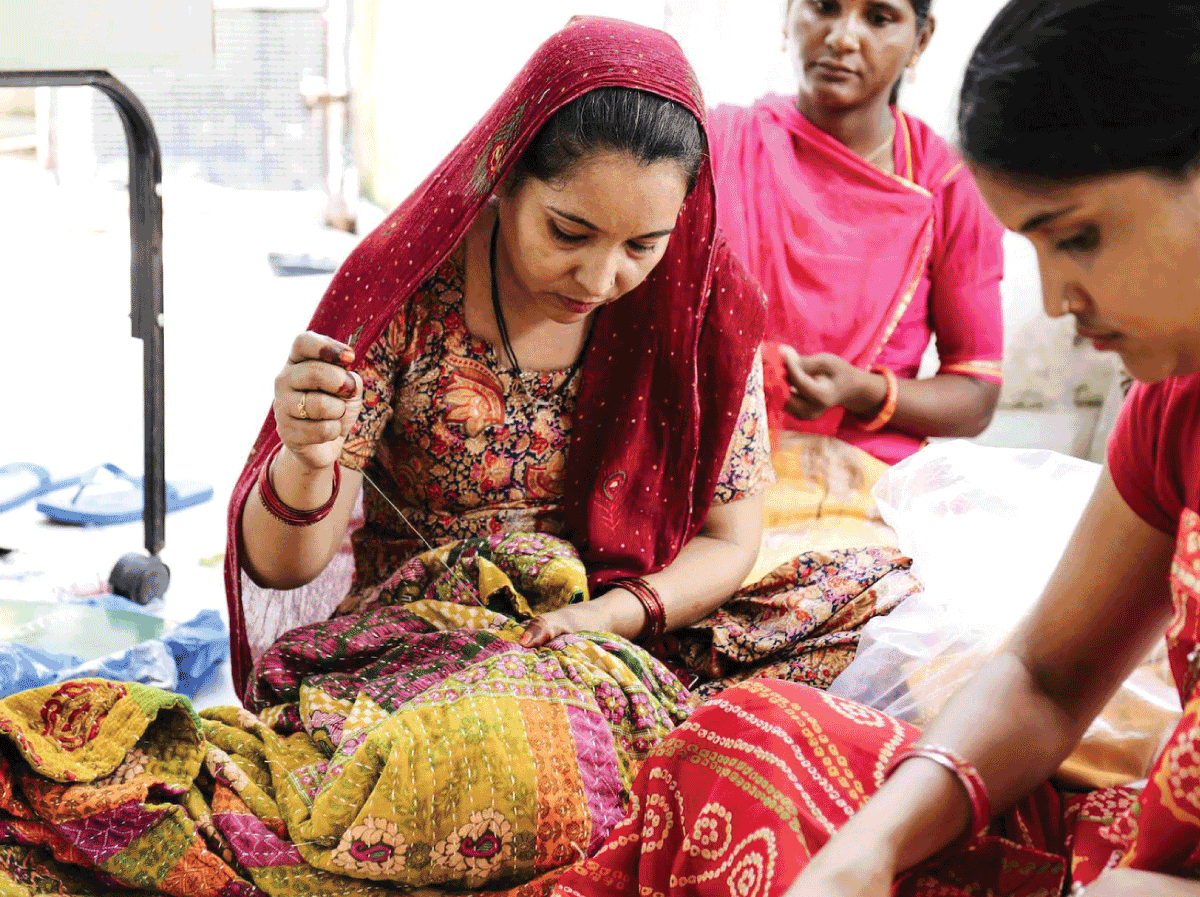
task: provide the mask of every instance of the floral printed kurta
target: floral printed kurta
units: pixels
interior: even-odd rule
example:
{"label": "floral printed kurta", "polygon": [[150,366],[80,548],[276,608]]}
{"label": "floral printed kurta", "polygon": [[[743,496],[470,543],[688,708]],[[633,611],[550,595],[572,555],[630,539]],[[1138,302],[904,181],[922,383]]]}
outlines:
{"label": "floral printed kurta", "polygon": [[[464,254],[462,246],[436,270],[407,310],[392,321],[386,333],[370,350],[364,368],[365,406],[343,452],[342,464],[365,472],[403,512],[407,525],[369,483],[364,492],[365,525],[354,534],[357,593],[377,585],[428,543],[435,546],[456,540],[517,531],[561,532],[563,480],[576,397],[582,377],[580,371],[514,371],[502,365],[492,345],[467,331],[463,310]],[[760,362],[751,371],[740,415],[714,499],[723,504],[757,491],[772,479]]]}

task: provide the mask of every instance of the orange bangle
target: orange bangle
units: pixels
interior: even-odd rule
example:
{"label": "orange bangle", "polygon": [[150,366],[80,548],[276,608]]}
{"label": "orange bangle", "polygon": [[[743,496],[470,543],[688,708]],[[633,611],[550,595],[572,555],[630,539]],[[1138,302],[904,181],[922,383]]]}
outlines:
{"label": "orange bangle", "polygon": [[866,432],[874,432],[880,430],[890,422],[896,410],[899,390],[898,380],[895,374],[889,369],[882,367],[873,367],[870,372],[881,374],[886,380],[886,391],[884,401],[877,415],[870,421],[862,426]]}

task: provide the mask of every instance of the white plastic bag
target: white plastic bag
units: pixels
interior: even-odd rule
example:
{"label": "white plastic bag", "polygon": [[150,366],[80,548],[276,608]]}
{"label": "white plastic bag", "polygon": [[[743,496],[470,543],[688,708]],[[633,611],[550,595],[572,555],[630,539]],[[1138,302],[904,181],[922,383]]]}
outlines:
{"label": "white plastic bag", "polygon": [[[896,530],[900,548],[914,560],[914,571],[926,587],[888,615],[871,620],[864,628],[856,658],[829,689],[918,725],[926,724],[949,697],[1001,646],[1041,595],[1094,488],[1101,466],[1049,451],[988,448],[961,441],[932,445],[889,470],[873,491],[884,520]],[[1161,739],[1181,713],[1161,649],[1138,668],[1097,721],[1060,774],[1073,784],[1095,786],[1131,781],[1145,776]]]}

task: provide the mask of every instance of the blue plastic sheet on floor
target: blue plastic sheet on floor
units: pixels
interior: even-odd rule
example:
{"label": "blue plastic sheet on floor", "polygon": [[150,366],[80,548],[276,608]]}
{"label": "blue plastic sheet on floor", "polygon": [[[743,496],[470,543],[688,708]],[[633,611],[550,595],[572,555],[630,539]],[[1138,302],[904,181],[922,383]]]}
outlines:
{"label": "blue plastic sheet on floor", "polygon": [[178,682],[174,690],[190,698],[194,697],[218,666],[228,657],[229,643],[227,627],[217,611],[205,610],[187,623],[166,633],[162,640],[167,646],[174,659],[178,672]]}
{"label": "blue plastic sheet on floor", "polygon": [[[0,643],[0,698],[28,689],[75,678],[92,677],[144,683],[193,697],[228,654],[227,629],[217,610],[203,610],[190,620],[169,629],[158,638],[144,641],[94,660],[84,661],[77,655],[49,651],[33,646],[16,643]],[[96,600],[79,602],[111,609],[124,609],[132,603],[112,596],[96,596]]]}

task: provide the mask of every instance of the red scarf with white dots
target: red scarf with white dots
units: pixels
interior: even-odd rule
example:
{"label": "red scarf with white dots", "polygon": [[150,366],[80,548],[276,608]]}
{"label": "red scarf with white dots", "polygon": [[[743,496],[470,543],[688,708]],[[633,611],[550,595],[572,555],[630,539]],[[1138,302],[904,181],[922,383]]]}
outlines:
{"label": "red scarf with white dots", "polygon": [[[748,374],[764,330],[765,298],[716,230],[713,173],[706,157],[696,185],[685,202],[663,258],[640,287],[598,311],[584,362],[564,480],[566,535],[579,549],[595,586],[619,576],[641,576],[664,568],[700,529],[708,513],[742,403]],[[308,328],[352,344],[361,360],[401,307],[454,248],[538,130],[555,110],[592,89],[620,86],[648,91],[682,104],[704,123],[704,105],[695,76],[676,42],[663,32],[612,19],[576,18],[543,44],[480,122],[419,187],[358,246],[336,274]],[[225,572],[235,687],[243,689],[252,664],[241,600],[238,520],[263,464],[279,441],[269,413],[230,501]]]}

